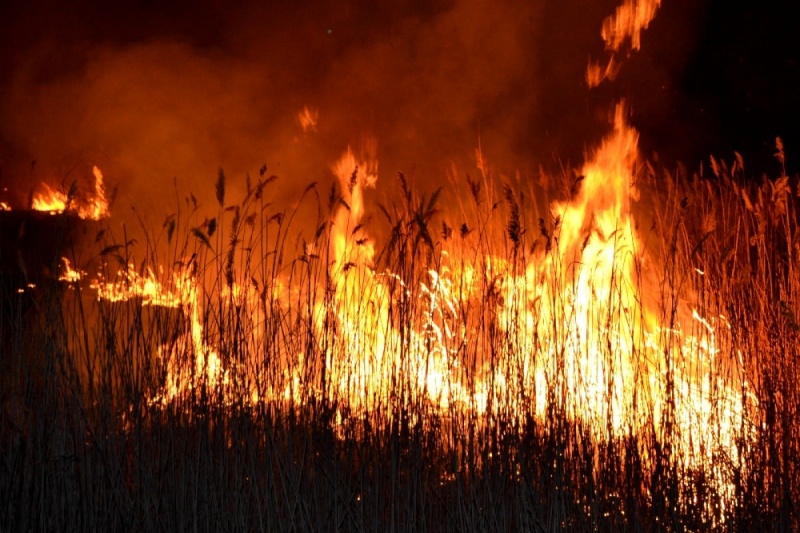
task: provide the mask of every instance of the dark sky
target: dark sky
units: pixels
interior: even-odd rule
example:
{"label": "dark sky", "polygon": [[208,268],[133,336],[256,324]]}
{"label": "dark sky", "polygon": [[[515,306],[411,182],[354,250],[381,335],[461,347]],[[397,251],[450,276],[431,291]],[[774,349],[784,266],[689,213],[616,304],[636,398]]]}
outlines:
{"label": "dark sky", "polygon": [[[774,157],[776,136],[781,136],[786,147],[787,165],[792,173],[800,170],[800,142],[800,100],[797,95],[800,84],[800,21],[785,3],[772,1],[739,3],[720,1],[664,0],[663,8],[644,37],[642,53],[631,60],[670,66],[663,79],[653,79],[643,83],[627,78],[632,88],[631,99],[642,135],[642,148],[661,152],[672,160],[691,162],[706,158],[710,153],[729,161],[735,150],[743,154],[746,167],[755,178],[764,173],[774,176],[778,169]],[[690,26],[693,38],[683,43],[672,37],[672,29],[683,24]],[[691,21],[684,15],[693,10]],[[625,73],[633,76],[635,67]]]}
{"label": "dark sky", "polygon": [[[142,0],[129,2],[46,0],[8,1],[0,6],[0,173],[4,185],[25,189],[38,180],[64,180],[88,165],[98,163],[120,186],[120,195],[132,202],[157,202],[169,195],[172,182],[210,191],[220,165],[234,177],[255,172],[264,162],[288,184],[280,191],[290,199],[311,180],[332,180],[329,166],[345,148],[375,137],[383,176],[401,170],[422,182],[439,181],[453,164],[474,170],[474,150],[478,145],[503,173],[576,165],[608,128],[608,112],[619,98],[627,100],[644,155],[669,167],[680,161],[693,170],[711,154],[729,160],[740,151],[751,176],[775,175],[774,138],[784,138],[790,172],[800,158],[800,105],[794,93],[799,85],[795,19],[779,3],[742,6],[719,0],[666,0],[644,37],[641,51],[627,54],[619,78],[590,91],[582,81],[588,60],[604,58],[599,28],[617,1],[406,0],[378,3],[365,0],[234,1]],[[312,135],[301,132],[294,117],[305,104],[320,111],[319,130]]]}

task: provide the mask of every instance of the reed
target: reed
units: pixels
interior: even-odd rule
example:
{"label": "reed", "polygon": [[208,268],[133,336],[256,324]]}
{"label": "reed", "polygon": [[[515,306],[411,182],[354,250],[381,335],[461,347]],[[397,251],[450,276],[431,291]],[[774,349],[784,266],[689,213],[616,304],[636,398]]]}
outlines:
{"label": "reed", "polygon": [[[797,370],[799,323],[797,179],[783,175],[756,183],[746,180],[741,162],[713,162],[711,169],[691,176],[639,166],[634,175],[641,197],[628,200],[639,220],[637,243],[624,241],[624,227],[605,237],[618,242],[603,287],[580,312],[575,304],[595,226],[586,218],[575,247],[567,247],[567,212],[586,183],[566,175],[548,211],[534,200],[543,192],[486,175],[456,181],[450,189],[420,194],[400,175],[393,203],[375,208],[372,219],[357,212],[358,166],[345,184],[325,193],[311,183],[294,209],[277,207],[268,201],[274,178],[246,179],[243,196],[234,204],[222,170],[215,187],[217,206],[199,206],[191,196],[158,228],[142,223],[137,240],[105,230],[92,250],[57,250],[93,273],[76,282],[55,281],[21,296],[7,279],[2,283],[3,399],[0,432],[0,530],[121,531],[674,531],[788,531],[800,529],[800,492]],[[128,290],[119,299],[101,298],[91,280],[99,267],[104,285]],[[151,277],[169,302],[148,297],[135,280]],[[381,247],[371,235],[386,235]]]}

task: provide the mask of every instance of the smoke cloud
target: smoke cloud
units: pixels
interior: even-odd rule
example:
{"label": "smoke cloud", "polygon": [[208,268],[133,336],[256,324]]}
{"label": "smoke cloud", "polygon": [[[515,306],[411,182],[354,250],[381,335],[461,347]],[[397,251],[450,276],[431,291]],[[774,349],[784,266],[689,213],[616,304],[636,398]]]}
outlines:
{"label": "smoke cloud", "polygon": [[[405,1],[378,8],[365,1],[345,2],[209,3],[198,9],[193,3],[178,0],[165,3],[141,2],[125,9],[91,2],[12,4],[5,19],[2,66],[10,74],[2,88],[1,126],[3,181],[28,190],[38,179],[58,184],[96,163],[119,188],[118,202],[153,204],[173,201],[175,189],[208,198],[219,166],[234,180],[265,165],[285,183],[280,193],[290,199],[310,181],[333,181],[329,167],[344,149],[368,137],[377,140],[382,176],[401,170],[424,182],[442,180],[451,162],[474,166],[474,150],[480,145],[487,157],[510,172],[579,158],[594,132],[604,128],[607,104],[593,105],[582,82],[588,54],[602,50],[598,28],[614,2],[589,8],[533,2],[467,0],[428,2]],[[319,112],[318,131],[304,134],[295,118],[305,105]],[[32,173],[28,163],[38,161]]]}

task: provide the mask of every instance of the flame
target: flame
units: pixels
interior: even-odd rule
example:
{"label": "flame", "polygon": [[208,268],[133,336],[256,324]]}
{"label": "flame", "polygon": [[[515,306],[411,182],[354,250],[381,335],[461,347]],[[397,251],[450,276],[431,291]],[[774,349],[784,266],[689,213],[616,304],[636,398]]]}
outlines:
{"label": "flame", "polygon": [[633,50],[639,50],[641,46],[641,34],[649,25],[654,18],[661,4],[661,0],[625,0],[622,5],[618,6],[614,15],[609,17],[604,21],[601,34],[609,50],[619,51],[624,42],[629,39]]}
{"label": "flame", "polygon": [[40,185],[41,191],[33,196],[31,206],[33,210],[59,214],[68,210],[76,213],[79,217],[84,219],[99,220],[111,216],[105,190],[103,174],[98,167],[94,165],[93,170],[94,179],[94,194],[83,201],[77,201],[71,193],[66,193],[53,189],[44,183]]}
{"label": "flame", "polygon": [[[373,158],[358,160],[349,147],[332,168],[341,188],[341,198],[331,224],[330,251],[333,259],[329,267],[333,296],[326,301],[317,303],[315,312],[319,333],[325,334],[325,319],[330,316],[341,325],[342,334],[331,340],[331,347],[325,354],[328,377],[334,385],[331,390],[332,400],[342,398],[354,409],[361,412],[385,402],[387,392],[381,385],[385,382],[391,361],[385,357],[388,294],[370,267],[374,257],[374,247],[361,223],[364,212],[364,189],[377,185],[377,164]],[[357,361],[347,360],[344,354],[361,354]],[[360,391],[355,396],[351,391]]]}
{"label": "flame", "polygon": [[619,70],[619,65],[615,58],[615,54],[619,52],[624,44],[629,41],[632,50],[639,50],[641,46],[641,36],[643,32],[654,18],[661,4],[661,0],[624,0],[623,4],[616,8],[615,14],[605,19],[602,29],[601,34],[606,44],[606,49],[612,53],[605,68],[596,63],[592,63],[588,66],[586,79],[589,87],[596,87],[605,79],[614,79]]}
{"label": "flame", "polygon": [[297,120],[302,129],[305,133],[315,132],[317,130],[319,114],[318,110],[310,108],[306,106],[297,115]]}
{"label": "flame", "polygon": [[[167,375],[164,390],[161,396],[154,398],[152,402],[166,404],[182,398],[201,387],[212,394],[220,392],[229,382],[228,371],[223,365],[217,351],[211,347],[204,337],[204,329],[201,320],[201,304],[197,282],[186,272],[175,278],[175,288],[181,299],[181,307],[189,322],[189,330],[181,336],[172,345],[159,348],[159,357],[167,360]],[[230,397],[226,398],[223,389],[222,400],[233,401]],[[187,358],[190,364],[186,364]]]}
{"label": "flame", "polygon": [[[340,425],[352,417],[387,416],[399,401],[421,422],[429,412],[448,420],[466,416],[477,424],[488,424],[499,414],[519,425],[532,416],[544,423],[553,409],[586,428],[599,440],[643,434],[670,435],[674,453],[690,468],[710,465],[719,450],[735,461],[748,441],[742,432],[746,406],[755,404],[739,366],[720,373],[721,348],[730,327],[724,317],[705,316],[697,309],[686,310],[687,324],[660,325],[657,311],[642,298],[648,287],[640,273],[652,267],[637,233],[633,207],[639,196],[634,173],[638,133],[625,122],[625,107],[617,106],[612,130],[584,165],[567,198],[550,204],[552,228],[544,232],[549,244],[545,254],[498,256],[477,253],[471,235],[446,240],[434,249],[433,267],[417,276],[377,266],[374,241],[365,228],[365,191],[377,185],[377,163],[372,144],[360,158],[349,147],[332,169],[340,186],[340,198],[330,217],[328,257],[322,291],[308,298],[312,340],[298,350],[285,345],[275,349],[282,361],[282,375],[260,388],[266,377],[258,375],[258,348],[245,348],[245,361],[231,361],[221,332],[206,333],[212,295],[220,308],[245,309],[253,319],[253,347],[279,342],[265,325],[269,305],[285,316],[295,313],[287,296],[298,290],[289,280],[276,278],[269,287],[232,278],[218,293],[206,289],[201,275],[184,266],[174,273],[151,267],[137,272],[132,264],[109,279],[99,274],[89,283],[100,301],[112,303],[136,299],[140,304],[178,309],[185,323],[179,336],[159,347],[157,356],[166,367],[166,378],[150,399],[152,405],[176,405],[197,393],[214,394],[223,405],[280,401],[295,407],[312,398],[334,407]],[[721,493],[733,497],[733,486],[722,467],[714,467],[710,478]],[[87,276],[64,259],[63,282],[78,283]],[[308,243],[306,257],[321,251]],[[506,192],[513,211],[514,193]],[[234,376],[246,376],[242,387]]]}
{"label": "flame", "polygon": [[[151,399],[152,403],[164,403],[175,400],[201,382],[213,388],[225,376],[217,353],[209,348],[203,337],[203,328],[199,318],[197,283],[186,269],[173,273],[168,284],[161,280],[166,277],[163,268],[158,268],[158,276],[150,267],[142,274],[136,271],[134,264],[128,264],[126,268],[119,270],[112,280],[107,280],[101,271],[89,281],[89,288],[94,290],[97,300],[113,304],[135,300],[141,305],[181,309],[188,318],[188,330],[170,345],[159,347],[159,356],[168,360],[168,372],[164,388],[158,395]],[[63,268],[58,280],[73,284],[81,282],[86,276],[86,272],[73,268],[69,259],[62,256]],[[187,352],[194,360],[194,365],[187,369],[185,362]]]}
{"label": "flame", "polygon": [[49,212],[54,214],[61,213],[66,210],[69,201],[66,194],[52,189],[48,185],[43,183],[40,187],[44,190],[33,197],[32,202],[32,210]]}
{"label": "flame", "polygon": [[[546,252],[528,255],[516,248],[504,258],[485,252],[468,233],[430,246],[431,267],[414,273],[381,265],[365,222],[367,190],[377,186],[378,168],[374,142],[366,145],[361,155],[348,148],[331,168],[339,184],[339,197],[330,217],[327,251],[313,242],[304,246],[304,260],[328,251],[320,293],[306,294],[309,308],[298,311],[286,302],[296,289],[287,278],[244,282],[232,273],[227,284],[204,284],[203,276],[184,267],[175,272],[150,267],[138,273],[132,263],[110,280],[99,274],[89,283],[100,301],[111,303],[128,301],[180,310],[185,327],[178,337],[158,348],[158,357],[166,363],[166,379],[151,401],[155,405],[175,404],[199,390],[213,391],[224,404],[282,401],[291,406],[310,398],[334,407],[340,425],[348,416],[367,417],[400,403],[423,409],[410,415],[422,419],[426,412],[451,421],[461,416],[489,425],[498,413],[521,425],[532,416],[543,422],[555,410],[590,431],[597,440],[622,438],[651,432],[658,438],[670,431],[680,439],[673,443],[676,456],[688,467],[709,465],[717,448],[735,461],[748,439],[743,437],[744,407],[755,402],[739,365],[719,373],[722,348],[730,327],[723,316],[706,316],[695,308],[681,310],[688,322],[661,324],[657,308],[644,299],[649,287],[641,272],[653,267],[638,234],[633,208],[639,197],[635,173],[638,133],[627,124],[624,104],[616,106],[612,130],[584,164],[567,197],[550,204],[551,227],[541,226]],[[268,306],[276,306],[283,315],[311,323],[305,344],[278,347],[283,372],[267,388],[259,387],[258,364],[231,360],[224,339],[207,334],[212,297],[218,306],[245,309],[253,319],[254,344],[262,347],[280,341],[265,325]],[[614,76],[618,66],[613,56],[628,39],[633,49],[640,47],[640,35],[660,7],[660,0],[628,0],[604,23],[603,36],[612,55],[606,68],[591,64],[586,74],[592,85]],[[109,216],[101,172],[94,167],[96,197],[77,213],[90,219]],[[72,208],[70,198],[46,187],[49,194],[34,199],[34,209],[60,212]],[[306,107],[296,117],[304,131],[315,130],[319,114]],[[64,259],[63,281],[76,284],[87,276]],[[734,497],[723,471],[714,470],[717,489]],[[232,390],[234,374],[248,371],[245,387]],[[488,175],[490,167],[481,149],[475,153],[480,171]],[[517,200],[509,188],[507,198],[512,216]],[[517,245],[519,237],[510,223],[506,235]],[[264,356],[253,351],[244,358]]]}
{"label": "flame", "polygon": [[[614,431],[621,431],[627,422],[625,406],[631,402],[633,370],[631,332],[637,333],[643,317],[625,316],[630,332],[591,330],[638,306],[632,267],[639,246],[630,212],[632,188],[631,168],[636,157],[636,132],[624,125],[622,105],[617,112],[614,131],[583,170],[585,178],[577,198],[552,205],[553,215],[561,220],[558,249],[544,264],[529,262],[522,275],[513,275],[511,267],[501,259],[487,257],[485,266],[466,264],[447,266],[448,256],[463,256],[463,250],[442,251],[442,269],[428,271],[428,281],[410,288],[393,272],[376,273],[371,267],[374,251],[360,222],[363,212],[363,186],[374,185],[372,175],[361,170],[369,165],[356,162],[351,151],[346,152],[334,169],[345,191],[343,204],[334,215],[331,244],[333,297],[318,306],[317,316],[323,317],[332,312],[341,331],[326,354],[333,381],[341,381],[335,395],[360,412],[388,402],[389,385],[399,372],[414,377],[414,394],[423,396],[443,411],[457,403],[483,413],[491,403],[523,391],[503,390],[511,387],[514,372],[521,371],[537,383],[536,411],[542,415],[546,409],[546,382],[563,378],[572,412],[587,420],[603,420],[612,415]],[[481,279],[497,279],[504,300],[494,319],[502,330],[520,340],[533,353],[540,349],[536,344],[546,338],[549,361],[522,361],[520,367],[478,369],[481,376],[470,389],[458,377],[463,373],[454,347],[469,339],[469,332],[454,321],[471,294],[480,294]],[[404,338],[391,323],[392,285],[423,300],[420,314]],[[405,342],[406,361],[398,361],[395,351]],[[559,274],[573,277],[570,283],[550,283]],[[621,356],[615,369],[607,366],[608,355]],[[614,338],[613,355],[603,346],[610,334]],[[549,304],[532,309],[532,301],[553,301]],[[549,298],[566,285],[570,287],[565,293]],[[608,383],[616,383],[609,402]],[[461,298],[453,296],[461,288]],[[361,354],[354,362],[352,354]]]}
{"label": "flame", "polygon": [[67,257],[62,257],[62,261],[64,265],[63,273],[59,277],[59,281],[64,281],[70,283],[76,283],[80,281],[86,274],[85,272],[78,270],[73,269],[70,261]]}
{"label": "flame", "polygon": [[[681,439],[674,447],[686,465],[700,466],[711,459],[711,441],[735,459],[739,452],[737,434],[743,423],[743,405],[754,400],[733,386],[741,376],[734,369],[734,380],[722,379],[716,365],[718,331],[695,310],[692,318],[701,327],[690,334],[662,327],[642,299],[643,281],[637,277],[645,261],[631,206],[638,196],[632,169],[637,158],[637,133],[624,121],[624,106],[617,107],[613,130],[582,170],[579,190],[573,198],[551,205],[552,217],[557,220],[556,247],[544,260],[531,260],[517,274],[513,265],[502,259],[485,256],[483,265],[454,260],[468,250],[453,249],[441,251],[440,266],[416,287],[408,287],[396,273],[374,271],[371,264],[373,253],[360,222],[363,211],[362,188],[367,181],[349,151],[337,167],[340,181],[351,184],[347,203],[334,214],[331,274],[333,296],[316,307],[320,334],[325,335],[324,317],[334,317],[337,333],[327,344],[326,358],[333,399],[356,414],[387,407],[398,383],[405,379],[411,399],[422,400],[443,414],[456,409],[482,416],[493,408],[522,420],[530,408],[542,420],[553,406],[594,430],[597,438],[619,437],[651,428],[659,435],[669,423]],[[501,298],[491,318],[515,345],[492,362],[483,361],[469,378],[458,353],[465,343],[475,342],[474,335],[459,319],[471,296],[485,294],[486,279],[499,288]],[[407,329],[393,325],[393,304],[398,292],[421,300],[420,310]],[[719,478],[719,490],[733,490]]]}
{"label": "flame", "polygon": [[[724,378],[718,371],[719,341],[726,333],[725,317],[705,317],[694,308],[685,333],[679,324],[663,325],[643,297],[648,285],[641,275],[649,263],[638,234],[632,208],[639,195],[633,170],[638,158],[638,134],[625,120],[625,104],[617,105],[612,130],[583,167],[567,198],[550,204],[552,229],[540,228],[547,242],[545,254],[502,257],[476,253],[467,234],[430,247],[434,266],[420,276],[376,267],[375,245],[364,224],[366,190],[377,186],[378,169],[374,143],[367,144],[360,158],[349,147],[332,168],[341,192],[330,218],[328,256],[322,295],[309,297],[313,333],[304,349],[281,352],[285,365],[282,380],[266,390],[255,387],[259,377],[249,377],[245,396],[250,403],[279,400],[295,404],[311,397],[334,406],[340,423],[349,416],[367,417],[399,402],[431,410],[441,417],[469,416],[482,421],[499,413],[522,424],[530,415],[544,421],[554,409],[587,428],[600,440],[652,431],[658,437],[668,429],[680,437],[674,449],[686,466],[701,466],[712,460],[712,442],[732,459],[738,457],[744,405],[753,402],[739,368],[732,368]],[[100,300],[114,303],[137,298],[143,304],[181,309],[187,327],[178,339],[159,348],[159,357],[167,362],[167,378],[153,403],[173,403],[200,389],[217,391],[225,403],[237,401],[230,387],[232,373],[246,371],[219,354],[227,353],[208,338],[204,322],[209,304],[201,279],[184,268],[165,283],[165,271],[137,273],[132,264],[109,282],[99,275],[91,284]],[[615,54],[627,40],[638,50],[642,33],[660,7],[660,0],[627,0],[603,25],[603,37],[612,55],[606,68],[591,64],[586,74],[592,86],[616,74]],[[256,320],[253,335],[269,335],[264,325],[266,287],[260,292],[256,282],[239,284],[232,273],[226,286],[219,290],[220,305],[251,309]],[[95,166],[96,196],[86,215],[96,219],[108,215],[101,173]],[[304,131],[315,130],[319,114],[306,107],[296,117]],[[285,305],[284,293],[295,289],[276,278],[270,288],[275,305]],[[45,207],[62,212],[70,201],[54,192]],[[314,353],[322,356],[321,379],[308,380]],[[77,282],[83,277],[65,260],[64,281]],[[476,163],[485,175],[490,166],[479,149]],[[717,486],[722,492],[732,490],[719,472]],[[517,199],[509,189],[506,196],[513,215]],[[510,223],[506,233],[517,245],[520,238]],[[306,257],[318,252],[314,244],[306,244]]]}
{"label": "flame", "polygon": [[[168,282],[162,281],[167,276],[159,267],[157,276],[150,267],[142,274],[137,272],[133,264],[118,272],[113,280],[106,280],[100,272],[90,283],[90,288],[96,291],[96,296],[99,301],[115,303],[137,300],[141,305],[180,309],[186,320],[186,327],[181,335],[172,342],[159,348],[157,356],[166,361],[167,375],[162,390],[150,400],[154,404],[164,404],[179,400],[200,386],[213,390],[228,383],[227,371],[223,366],[217,351],[205,340],[200,310],[202,306],[198,282],[187,267],[173,273]],[[65,272],[59,279],[76,283],[85,275],[72,269],[68,260],[64,258]]]}
{"label": "flame", "polygon": [[[557,202],[550,208],[554,219],[559,220],[557,250],[542,267],[533,263],[527,267],[528,284],[534,284],[529,294],[545,298],[536,327],[544,330],[538,334],[552,337],[552,322],[560,323],[560,338],[551,338],[551,358],[562,360],[566,390],[571,392],[572,408],[597,422],[611,419],[613,430],[618,433],[629,421],[627,412],[634,386],[632,343],[636,343],[643,317],[639,313],[637,285],[633,270],[635,260],[641,253],[630,210],[631,201],[636,195],[631,171],[636,158],[637,133],[624,122],[624,106],[618,105],[613,132],[602,144],[593,160],[584,165],[577,196],[566,202]],[[551,288],[547,285],[564,274],[569,282],[557,288]],[[545,296],[564,287],[568,289],[554,299]],[[536,369],[546,374],[558,369]],[[537,278],[545,280],[536,285]]]}
{"label": "flame", "polygon": [[[377,179],[377,162],[373,159],[366,161],[358,161],[349,147],[332,169],[338,179],[342,192],[340,204],[332,223],[332,251],[334,259],[334,270],[341,270],[353,265],[361,267],[368,265],[372,261],[374,254],[374,246],[369,240],[361,224],[361,219],[364,212],[364,203],[363,199],[364,189],[375,187]],[[374,150],[374,144],[370,149]]]}
{"label": "flame", "polygon": [[[149,267],[144,275],[138,273],[133,264],[129,264],[127,268],[117,273],[118,280],[111,282],[105,281],[102,273],[98,273],[97,277],[90,282],[90,287],[96,290],[98,299],[110,302],[119,302],[134,299],[140,299],[143,306],[150,305],[177,308],[191,302],[192,292],[188,290],[186,280],[179,275],[175,275],[172,286],[165,286]],[[160,269],[160,276],[164,275],[163,269]]]}

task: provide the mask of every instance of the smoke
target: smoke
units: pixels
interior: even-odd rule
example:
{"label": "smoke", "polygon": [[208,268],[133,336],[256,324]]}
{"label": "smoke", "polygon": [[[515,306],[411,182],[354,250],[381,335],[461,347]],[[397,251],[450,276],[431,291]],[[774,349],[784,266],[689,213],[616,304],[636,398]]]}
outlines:
{"label": "smoke", "polygon": [[[357,148],[365,139],[376,139],[380,169],[379,189],[400,170],[424,186],[446,183],[446,170],[454,164],[468,172],[477,172],[474,152],[477,147],[500,172],[534,175],[540,167],[557,168],[580,163],[585,149],[594,145],[607,127],[611,88],[589,91],[584,82],[588,59],[603,53],[600,26],[617,2],[532,2],[471,0],[422,2],[407,0],[378,8],[364,1],[207,3],[200,7],[183,0],[161,3],[141,2],[125,9],[86,0],[82,3],[13,4],[7,7],[0,60],[9,80],[0,86],[0,151],[3,186],[26,194],[39,180],[54,184],[86,176],[96,163],[118,190],[115,214],[133,207],[163,215],[191,191],[203,202],[213,203],[213,185],[220,167],[226,171],[232,200],[247,173],[254,176],[264,164],[278,179],[272,202],[293,202],[311,181],[329,184],[336,180],[329,167],[349,145]],[[319,113],[317,131],[304,132],[296,117],[305,105]]]}

